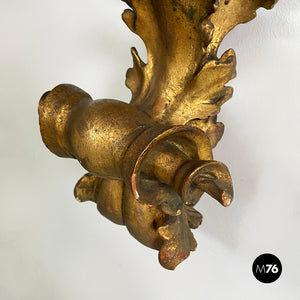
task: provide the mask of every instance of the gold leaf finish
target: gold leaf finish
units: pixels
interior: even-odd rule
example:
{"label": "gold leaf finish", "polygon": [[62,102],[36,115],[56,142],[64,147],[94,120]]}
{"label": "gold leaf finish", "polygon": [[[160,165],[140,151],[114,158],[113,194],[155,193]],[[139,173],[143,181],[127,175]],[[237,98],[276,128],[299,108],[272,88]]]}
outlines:
{"label": "gold leaf finish", "polygon": [[172,270],[196,249],[197,244],[191,231],[202,223],[202,215],[193,208],[205,192],[226,208],[233,200],[233,191],[231,177],[228,169],[223,163],[213,160],[212,150],[224,134],[224,125],[216,120],[222,104],[231,98],[233,89],[225,85],[236,76],[236,56],[231,48],[217,58],[218,48],[225,35],[237,25],[253,20],[259,7],[272,8],[276,1],[250,0],[124,0],[131,8],[125,10],[122,17],[128,27],[144,41],[147,51],[147,63],[141,60],[136,49],[132,47],[133,67],[127,71],[126,82],[132,93],[130,105],[117,100],[107,99],[93,101],[87,93],[72,85],[63,84],[44,94],[39,102],[39,117],[41,133],[45,145],[57,156],[75,158],[89,172],[78,181],[74,193],[77,200],[83,202],[89,200],[95,202],[100,213],[116,224],[125,225],[130,233],[143,244],[159,251],[159,261],[163,267]]}

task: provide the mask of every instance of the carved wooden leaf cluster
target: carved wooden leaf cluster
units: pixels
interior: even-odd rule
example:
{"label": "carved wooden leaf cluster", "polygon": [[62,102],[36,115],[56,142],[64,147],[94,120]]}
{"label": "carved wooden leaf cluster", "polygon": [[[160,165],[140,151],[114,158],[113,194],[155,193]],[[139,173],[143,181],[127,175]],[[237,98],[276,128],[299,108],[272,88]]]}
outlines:
{"label": "carved wooden leaf cluster", "polygon": [[[227,33],[240,23],[245,23],[255,18],[257,8],[262,7],[270,9],[278,0],[151,0],[122,0],[129,5],[131,9],[126,9],[122,16],[124,21],[131,30],[142,38],[146,46],[148,59],[147,64],[141,60],[136,49],[132,47],[133,67],[128,70],[126,83],[132,92],[131,104],[135,105],[152,117],[158,123],[174,125],[181,125],[186,124],[198,127],[206,133],[213,148],[221,138],[224,130],[223,124],[216,121],[216,117],[224,103],[232,97],[233,88],[225,86],[235,75],[236,60],[234,51],[230,48],[218,59],[217,52],[220,44]],[[181,210],[179,215],[168,213],[169,219],[158,231],[163,240],[163,245],[160,251],[159,258],[162,265],[169,269],[173,269],[195,249],[197,244],[190,229],[198,227],[203,217],[191,207],[182,204]]]}
{"label": "carved wooden leaf cluster", "polygon": [[195,250],[197,246],[197,243],[190,228],[197,228],[202,222],[202,215],[194,209],[184,204],[182,208],[182,212],[179,216],[173,217],[175,216],[170,217],[166,224],[158,229],[159,234],[163,238],[164,242],[162,247],[159,253],[159,260],[162,266],[166,268],[171,270],[175,269],[177,265],[187,258],[189,256],[190,252]]}
{"label": "carved wooden leaf cluster", "polygon": [[[218,59],[217,54],[218,47],[226,34],[238,24],[248,22],[256,16],[256,10],[260,7],[270,9],[278,0],[208,0],[204,1],[186,0],[124,0],[131,8],[124,11],[123,19],[130,29],[141,37],[146,45],[148,56],[148,62],[144,63],[140,58],[135,48],[132,49],[134,67],[128,70],[126,83],[133,93],[131,103],[145,111],[158,122],[168,123],[174,125],[184,124],[194,119],[205,120],[218,114],[222,104],[232,97],[232,89],[224,85],[235,76],[235,54],[231,48]],[[213,118],[214,133],[213,140],[216,145],[216,136],[222,137],[222,125],[215,126],[217,120]],[[221,129],[216,133],[217,128]]]}

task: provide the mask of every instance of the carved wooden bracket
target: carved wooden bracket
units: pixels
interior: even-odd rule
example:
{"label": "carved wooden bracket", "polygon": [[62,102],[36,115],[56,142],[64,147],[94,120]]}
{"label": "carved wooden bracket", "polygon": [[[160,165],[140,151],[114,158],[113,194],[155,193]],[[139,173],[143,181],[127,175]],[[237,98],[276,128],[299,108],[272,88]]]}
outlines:
{"label": "carved wooden bracket", "polygon": [[221,107],[232,95],[232,88],[224,85],[235,76],[235,52],[231,48],[218,59],[217,50],[225,35],[239,23],[246,23],[254,18],[259,7],[272,8],[276,0],[124,0],[132,9],[126,9],[122,16],[128,27],[142,38],[147,48],[148,62],[142,62],[135,48],[132,47],[133,67],[127,71],[126,85],[133,91],[130,104],[115,100],[92,100],[88,94],[73,85],[63,84],[44,94],[40,100],[39,111],[41,134],[45,145],[58,156],[76,158],[89,173],[81,178],[75,188],[75,196],[79,201],[94,200],[100,213],[115,223],[126,225],[130,233],[144,245],[159,250],[159,261],[164,268],[173,269],[196,249],[197,244],[191,231],[202,223],[202,215],[193,208],[205,191],[226,207],[231,203],[233,196],[232,182],[227,166],[214,160],[211,152],[223,135],[224,125],[216,120]]}

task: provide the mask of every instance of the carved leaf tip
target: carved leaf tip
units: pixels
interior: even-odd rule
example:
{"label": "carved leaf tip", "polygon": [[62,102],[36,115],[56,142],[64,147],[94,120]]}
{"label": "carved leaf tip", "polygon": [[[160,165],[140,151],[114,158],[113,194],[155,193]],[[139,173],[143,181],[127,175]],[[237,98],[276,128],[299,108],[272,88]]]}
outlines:
{"label": "carved leaf tip", "polygon": [[193,208],[185,205],[184,204],[181,215],[174,217],[170,217],[169,221],[163,226],[158,228],[158,232],[164,241],[159,253],[159,261],[161,265],[167,269],[174,270],[177,266],[179,264],[189,256],[191,251],[195,250],[197,246],[197,243],[190,228],[196,229],[202,222],[202,215]]}
{"label": "carved leaf tip", "polygon": [[271,9],[279,0],[224,0],[220,1],[215,1],[215,12],[209,16],[208,20],[213,24],[214,28],[214,33],[211,42],[208,47],[208,52],[212,55],[216,55],[219,46],[223,39],[233,28],[239,24],[248,22],[255,18],[257,14],[256,12],[258,8],[262,7],[266,9]]}
{"label": "carved leaf tip", "polygon": [[266,3],[263,3],[263,7],[266,9],[272,9],[274,6],[279,0],[270,0],[268,1],[268,0],[264,2]]}
{"label": "carved leaf tip", "polygon": [[135,30],[136,14],[133,10],[129,9],[125,9],[122,15],[123,22],[124,21],[131,31],[132,29],[133,33]]}
{"label": "carved leaf tip", "polygon": [[131,52],[133,59],[133,67],[128,69],[126,75],[126,86],[131,90],[133,97],[133,99],[137,99],[138,97],[141,93],[142,86],[145,79],[144,71],[143,70],[145,66],[145,64],[140,58],[136,49],[135,47],[131,48]]}
{"label": "carved leaf tip", "polygon": [[102,179],[90,173],[87,173],[78,181],[74,189],[74,195],[77,201],[81,202],[90,201],[97,203],[97,195],[99,187],[101,184]]}
{"label": "carved leaf tip", "polygon": [[223,135],[224,131],[224,124],[216,121],[216,117],[209,117],[209,118],[202,120],[204,119],[194,119],[188,122],[186,125],[193,126],[197,127],[204,131],[209,139],[212,148],[215,148],[217,144],[221,139]]}

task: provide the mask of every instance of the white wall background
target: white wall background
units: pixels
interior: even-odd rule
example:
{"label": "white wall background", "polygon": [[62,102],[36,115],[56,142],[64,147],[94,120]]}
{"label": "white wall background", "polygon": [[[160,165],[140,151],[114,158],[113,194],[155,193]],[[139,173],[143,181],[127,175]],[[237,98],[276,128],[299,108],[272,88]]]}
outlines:
{"label": "white wall background", "polygon": [[[85,172],[75,160],[61,159],[50,153],[43,144],[39,134],[37,108],[40,94],[63,82],[72,83],[84,89],[96,98],[115,98],[129,102],[130,94],[124,83],[126,69],[132,65],[129,49],[134,45],[145,58],[144,44],[122,23],[120,16],[126,5],[119,0],[88,0],[82,1],[60,0],[45,1],[37,0],[0,0],[0,47],[0,140],[1,191],[0,210],[0,299],[6,300],[149,299],[288,299],[295,300],[300,298],[300,244],[299,240],[300,218],[300,149],[299,100],[300,62],[300,2],[296,0],[281,0],[272,11],[259,10],[257,18],[250,23],[240,26],[227,36],[220,51],[233,47],[238,55],[238,77],[230,83],[235,89],[235,95],[223,108],[220,118],[226,125],[225,135],[215,150],[215,158],[229,165],[234,182],[235,200],[227,210],[209,197],[203,197],[197,208],[205,217],[205,223],[194,232],[199,248],[173,272],[165,270],[158,264],[156,252],[141,245],[128,234],[125,227],[115,225],[99,215],[93,203],[77,204],[72,193],[75,183]],[[257,255],[270,251],[279,257],[283,265],[283,274],[274,284],[262,284],[253,277],[250,266]]]}

